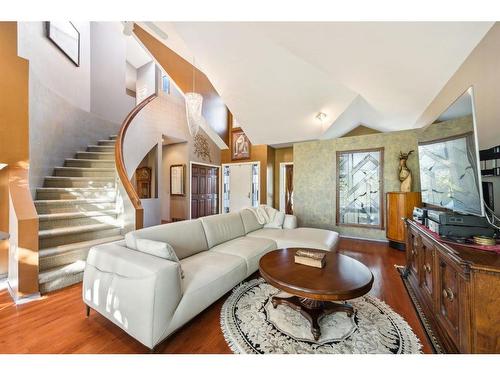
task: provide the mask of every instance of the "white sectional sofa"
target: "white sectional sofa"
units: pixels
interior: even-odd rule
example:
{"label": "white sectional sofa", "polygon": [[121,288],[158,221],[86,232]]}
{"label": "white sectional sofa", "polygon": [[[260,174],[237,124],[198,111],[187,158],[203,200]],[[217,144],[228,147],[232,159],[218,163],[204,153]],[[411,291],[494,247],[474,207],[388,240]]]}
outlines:
{"label": "white sectional sofa", "polygon": [[[128,233],[123,241],[96,246],[89,253],[83,279],[83,300],[86,305],[104,316],[149,348],[153,348],[171,334],[257,270],[260,257],[268,252],[278,248],[295,247],[317,248],[332,251],[336,249],[338,234],[332,231],[310,228],[298,228],[295,216],[287,215],[281,229],[263,228],[251,211],[243,209],[241,212],[210,216],[198,219],[150,227]],[[138,238],[170,243],[180,261],[176,262],[138,251],[136,242]],[[185,278],[181,278],[179,267],[183,270]]]}

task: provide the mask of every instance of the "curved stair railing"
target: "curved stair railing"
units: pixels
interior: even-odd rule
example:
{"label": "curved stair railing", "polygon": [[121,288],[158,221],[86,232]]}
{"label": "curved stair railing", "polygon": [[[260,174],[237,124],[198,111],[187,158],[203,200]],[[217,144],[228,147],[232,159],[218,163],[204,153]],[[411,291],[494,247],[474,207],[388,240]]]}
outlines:
{"label": "curved stair railing", "polygon": [[115,145],[115,162],[118,176],[125,191],[135,211],[135,229],[139,229],[143,228],[144,222],[144,211],[139,197],[127,173],[124,160],[124,149],[123,151],[125,137],[130,126],[133,120],[143,108],[157,97],[157,93],[151,95],[141,102],[135,107],[132,110],[127,116],[124,121],[117,136],[117,139]]}

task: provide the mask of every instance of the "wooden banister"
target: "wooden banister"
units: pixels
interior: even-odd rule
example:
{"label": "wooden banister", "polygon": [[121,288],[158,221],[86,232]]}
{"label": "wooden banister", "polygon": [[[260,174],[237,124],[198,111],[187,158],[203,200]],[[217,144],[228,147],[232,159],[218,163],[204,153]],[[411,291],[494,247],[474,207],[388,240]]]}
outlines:
{"label": "wooden banister", "polygon": [[144,218],[144,211],[139,197],[127,174],[124,162],[124,153],[123,149],[125,136],[130,125],[138,113],[148,104],[157,97],[157,94],[152,94],[132,109],[125,119],[118,134],[115,145],[115,162],[118,175],[125,190],[135,210],[135,229],[139,229],[143,228]]}

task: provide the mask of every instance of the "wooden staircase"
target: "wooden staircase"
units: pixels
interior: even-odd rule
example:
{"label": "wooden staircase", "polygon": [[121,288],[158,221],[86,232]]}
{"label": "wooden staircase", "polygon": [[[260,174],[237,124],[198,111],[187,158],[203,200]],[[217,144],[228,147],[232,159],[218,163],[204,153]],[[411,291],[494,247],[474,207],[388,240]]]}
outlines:
{"label": "wooden staircase", "polygon": [[63,167],[55,167],[53,175],[45,178],[43,187],[37,188],[34,204],[39,215],[39,276],[40,292],[45,293],[71,285],[81,281],[88,252],[91,247],[103,243],[123,239],[116,209],[116,173],[114,157],[114,145],[116,136],[111,136],[109,140],[101,140],[95,145],[89,145],[86,151],[78,151],[74,158],[66,159]]}

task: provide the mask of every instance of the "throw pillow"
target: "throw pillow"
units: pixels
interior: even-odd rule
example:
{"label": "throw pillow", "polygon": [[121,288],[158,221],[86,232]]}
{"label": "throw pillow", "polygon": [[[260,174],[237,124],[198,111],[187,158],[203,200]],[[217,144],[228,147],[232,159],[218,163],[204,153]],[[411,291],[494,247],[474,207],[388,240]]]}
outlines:
{"label": "throw pillow", "polygon": [[146,239],[137,238],[136,241],[137,250],[148,254],[168,260],[179,263],[180,276],[184,279],[184,273],[181,266],[180,262],[173,248],[169,243],[163,242]]}
{"label": "throw pillow", "polygon": [[269,206],[266,206],[266,210],[269,217],[269,221],[268,222],[263,228],[281,229],[283,228],[283,224],[285,219],[285,213],[279,211]]}

